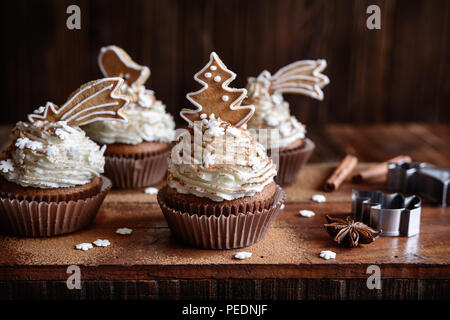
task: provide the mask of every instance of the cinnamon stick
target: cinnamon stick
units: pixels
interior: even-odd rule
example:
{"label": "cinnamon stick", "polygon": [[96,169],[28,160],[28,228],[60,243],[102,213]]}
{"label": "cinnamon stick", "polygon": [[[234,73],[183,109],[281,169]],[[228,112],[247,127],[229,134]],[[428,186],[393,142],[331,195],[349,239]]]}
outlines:
{"label": "cinnamon stick", "polygon": [[401,155],[399,156],[398,156],[381,163],[370,168],[362,171],[355,175],[352,179],[353,181],[358,183],[371,179],[378,177],[386,176],[388,171],[388,163],[407,162],[411,162],[412,160],[410,156],[405,155]]}
{"label": "cinnamon stick", "polygon": [[332,174],[326,181],[324,185],[324,190],[329,192],[338,189],[341,184],[349,174],[353,171],[357,164],[358,160],[355,156],[351,155],[347,155]]}

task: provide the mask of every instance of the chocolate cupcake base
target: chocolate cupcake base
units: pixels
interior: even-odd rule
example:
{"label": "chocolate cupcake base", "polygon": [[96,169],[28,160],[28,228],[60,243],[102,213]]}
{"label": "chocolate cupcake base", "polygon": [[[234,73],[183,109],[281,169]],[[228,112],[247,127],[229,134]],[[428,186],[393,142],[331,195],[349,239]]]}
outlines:
{"label": "chocolate cupcake base", "polygon": [[312,153],[315,148],[315,145],[310,139],[306,138],[305,143],[301,146],[297,148],[280,151],[279,156],[279,164],[275,181],[282,186],[290,185],[294,182],[298,175],[301,169],[307,162]]}
{"label": "chocolate cupcake base", "polygon": [[168,148],[160,152],[131,156],[109,155],[105,155],[105,175],[111,179],[114,188],[120,188],[124,189],[131,188],[137,188],[150,186],[158,183],[165,177],[168,165],[167,162],[167,158],[171,148]]}
{"label": "chocolate cupcake base", "polygon": [[273,200],[273,204],[267,209],[260,211],[227,215],[204,215],[192,214],[175,210],[167,206],[163,194],[159,192],[157,198],[159,204],[170,228],[175,237],[181,241],[195,247],[206,249],[235,249],[249,246],[261,240],[264,236],[278,213],[280,208],[285,200],[285,195],[281,187],[277,185]]}
{"label": "chocolate cupcake base", "polygon": [[166,205],[177,211],[188,212],[191,214],[206,215],[206,216],[213,215],[219,216],[223,215],[227,216],[232,214],[245,213],[259,211],[270,208],[273,203],[276,190],[276,182],[272,182],[263,188],[263,190],[253,195],[232,200],[225,200],[221,202],[216,202],[207,198],[200,198],[190,194],[182,194],[177,192],[176,189],[166,186],[160,190],[161,195],[165,200]]}
{"label": "chocolate cupcake base", "polygon": [[31,237],[48,237],[75,232],[89,225],[94,219],[107,193],[110,189],[112,185],[110,179],[101,176],[102,183],[100,192],[88,198],[75,201],[54,201],[50,202],[21,200],[20,198],[15,198],[11,195],[0,194],[0,230],[6,233],[20,236]]}

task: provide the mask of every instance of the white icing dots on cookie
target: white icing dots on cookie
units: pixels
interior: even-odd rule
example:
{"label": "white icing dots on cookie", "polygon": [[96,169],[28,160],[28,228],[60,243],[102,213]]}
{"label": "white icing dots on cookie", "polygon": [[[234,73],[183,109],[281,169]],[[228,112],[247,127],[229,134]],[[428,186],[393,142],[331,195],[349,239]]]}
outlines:
{"label": "white icing dots on cookie", "polygon": [[208,72],[203,75],[207,78],[211,78],[212,76],[213,75],[209,72]]}
{"label": "white icing dots on cookie", "polygon": [[215,78],[214,76],[214,81],[216,82],[220,82],[221,81],[221,77],[220,76],[216,76]]}
{"label": "white icing dots on cookie", "polygon": [[222,98],[222,100],[226,102],[227,101],[229,100],[229,96],[225,95],[223,95]]}
{"label": "white icing dots on cookie", "polygon": [[213,66],[210,67],[210,70],[214,71],[218,68],[217,67],[213,65]]}

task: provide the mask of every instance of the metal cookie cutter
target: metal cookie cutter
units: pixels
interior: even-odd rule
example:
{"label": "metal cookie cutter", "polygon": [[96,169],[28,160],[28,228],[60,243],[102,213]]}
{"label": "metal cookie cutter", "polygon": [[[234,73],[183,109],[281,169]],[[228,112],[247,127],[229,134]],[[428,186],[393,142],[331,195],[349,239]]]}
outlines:
{"label": "metal cookie cutter", "polygon": [[449,184],[450,186],[450,170],[441,168],[429,167],[424,163],[414,162],[409,163],[405,162],[398,163],[391,163],[388,165],[387,186],[388,191],[401,192],[411,194],[418,194],[424,198],[438,204],[445,208],[450,201]]}
{"label": "metal cookie cutter", "polygon": [[380,191],[371,191],[352,189],[352,215],[356,221],[360,221],[368,225],[377,230],[381,230],[381,236],[405,236],[409,237],[418,234],[420,229],[421,199],[416,196],[404,197],[400,194],[396,193],[392,194],[386,194]]}

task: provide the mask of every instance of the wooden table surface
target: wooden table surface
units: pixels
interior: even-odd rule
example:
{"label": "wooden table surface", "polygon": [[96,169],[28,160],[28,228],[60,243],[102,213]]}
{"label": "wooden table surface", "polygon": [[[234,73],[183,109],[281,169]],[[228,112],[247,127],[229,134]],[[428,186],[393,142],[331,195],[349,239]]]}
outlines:
{"label": "wooden table surface", "polygon": [[[348,181],[337,191],[328,194],[320,190],[323,182],[346,152],[351,152],[364,161],[381,161],[400,154],[409,154],[417,161],[426,161],[442,167],[450,167],[450,130],[448,126],[429,126],[409,124],[405,125],[362,127],[335,125],[308,133],[317,146],[312,162],[304,168],[294,185],[285,188],[288,202],[263,240],[251,247],[239,250],[200,250],[183,245],[173,239],[156,201],[156,196],[145,194],[142,189],[121,191],[115,190],[109,193],[93,225],[87,229],[70,235],[43,239],[27,239],[0,235],[0,298],[7,299],[27,298],[110,299],[114,298],[226,299],[393,299],[450,298],[450,210],[425,204],[422,211],[421,233],[413,237],[380,237],[374,243],[351,249],[337,247],[324,230],[325,215],[345,215],[350,213],[350,192],[352,188],[385,189],[382,181],[357,185]],[[77,265],[81,268],[82,290],[68,290],[66,284],[68,265]],[[382,290],[369,290],[366,285],[368,265],[377,265],[381,268]],[[73,249],[74,245],[81,242],[91,242],[99,238],[111,240],[110,247],[97,247],[86,252]],[[235,253],[243,250],[253,252],[251,259],[240,261],[232,258]],[[325,193],[328,201],[320,205],[309,200],[314,193]],[[324,260],[318,256],[321,250],[331,250],[337,253],[336,259]],[[301,208],[316,211],[314,218],[303,218],[297,213]],[[121,227],[133,228],[133,233],[127,236],[115,235],[115,230]],[[360,163],[358,170],[371,164]]]}

